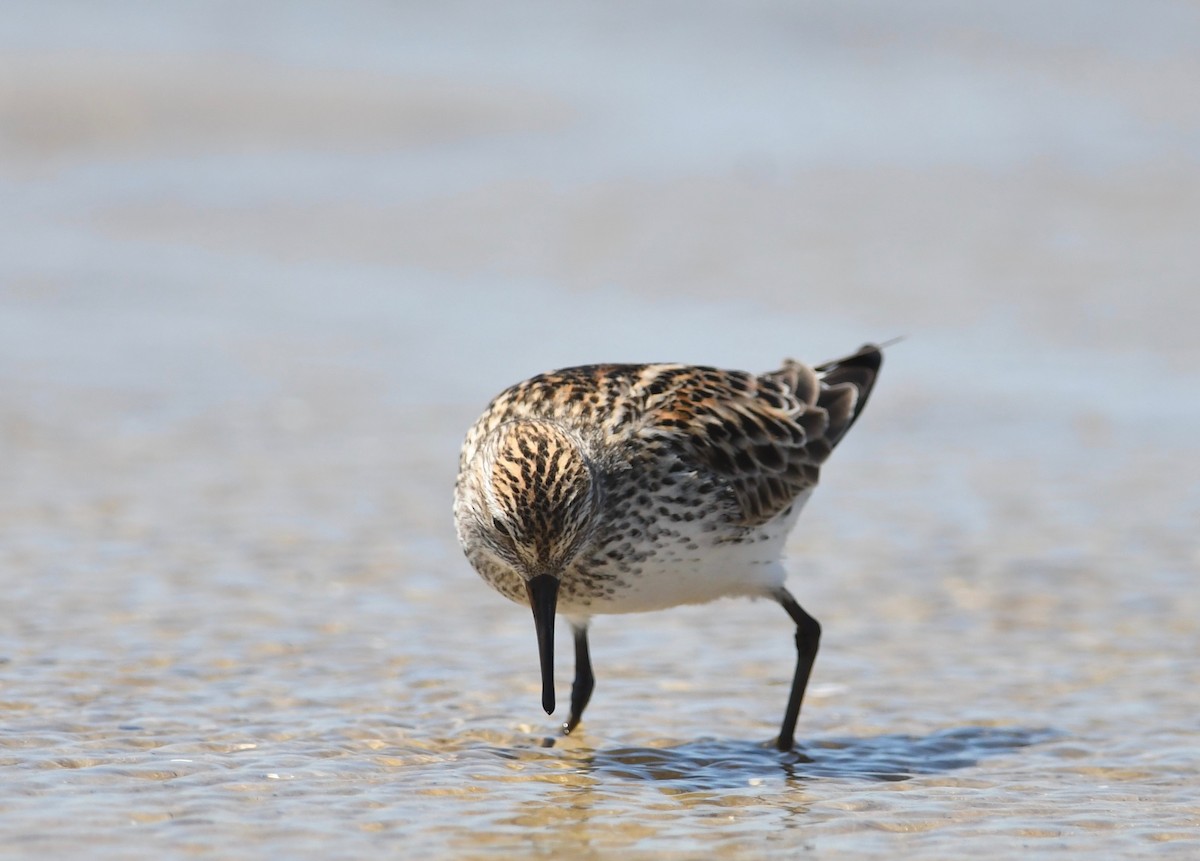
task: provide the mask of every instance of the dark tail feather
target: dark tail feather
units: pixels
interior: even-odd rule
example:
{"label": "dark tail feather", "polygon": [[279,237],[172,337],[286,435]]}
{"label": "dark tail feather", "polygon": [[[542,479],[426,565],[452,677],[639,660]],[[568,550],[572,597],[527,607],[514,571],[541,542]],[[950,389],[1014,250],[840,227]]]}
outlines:
{"label": "dark tail feather", "polygon": [[[882,363],[882,349],[880,345],[866,344],[852,355],[818,365],[814,368],[822,377],[823,388],[817,405],[828,410],[831,418],[827,438],[832,445],[836,445],[857,419],[866,405]],[[853,388],[856,396],[851,407],[847,386]]]}

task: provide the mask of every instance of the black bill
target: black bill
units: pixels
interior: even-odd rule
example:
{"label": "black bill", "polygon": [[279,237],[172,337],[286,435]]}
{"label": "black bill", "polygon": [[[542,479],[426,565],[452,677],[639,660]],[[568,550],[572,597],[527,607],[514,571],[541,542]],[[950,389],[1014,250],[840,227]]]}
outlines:
{"label": "black bill", "polygon": [[530,579],[526,585],[535,623],[540,658],[542,682],[542,705],[547,714],[552,714],[556,706],[554,684],[554,630],[559,580],[552,575],[544,574]]}

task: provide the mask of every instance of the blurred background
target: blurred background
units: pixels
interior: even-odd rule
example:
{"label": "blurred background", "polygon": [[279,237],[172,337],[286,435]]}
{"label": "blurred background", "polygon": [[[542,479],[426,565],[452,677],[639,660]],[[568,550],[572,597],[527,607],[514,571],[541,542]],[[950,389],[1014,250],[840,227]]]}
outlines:
{"label": "blurred background", "polygon": [[[539,731],[530,627],[520,610],[504,604],[468,568],[453,539],[450,498],[461,436],[486,402],[507,384],[550,368],[593,361],[679,360],[766,371],[786,356],[817,362],[897,335],[870,410],[828,469],[793,541],[793,590],[828,630],[808,705],[808,731],[849,737],[882,732],[928,733],[973,722],[1051,727],[1103,762],[1054,784],[1041,773],[994,778],[1000,788],[1046,779],[1090,813],[1042,833],[1080,848],[1128,815],[1128,797],[1150,799],[1127,840],[1193,840],[1195,796],[1170,781],[1087,807],[1122,779],[1136,782],[1117,739],[1154,731],[1155,742],[1132,746],[1180,775],[1193,767],[1200,614],[1200,6],[1186,2],[9,2],[0,23],[0,734],[25,834],[70,849],[93,826],[188,819],[187,840],[222,840],[204,829],[222,821],[231,840],[263,810],[216,801],[226,780],[268,798],[282,754],[308,786],[281,807],[324,835],[417,832],[428,848],[510,851],[514,843],[445,843],[455,826],[493,834],[498,809],[534,802],[484,770],[473,820],[462,807],[424,808],[428,830],[395,813],[397,781],[435,796],[454,772],[419,770]],[[677,615],[610,620],[597,634],[592,746],[658,745],[641,718],[675,741],[712,734],[768,738],[785,694],[790,635],[769,609],[752,603],[680,610]],[[828,810],[805,838],[853,851],[858,832]],[[306,771],[315,746],[368,764],[354,774]],[[682,671],[662,645],[695,639],[702,675]],[[668,850],[708,832],[684,817],[659,834]],[[753,833],[783,808],[747,804],[740,827]],[[331,826],[326,792],[366,793]],[[90,786],[91,802],[46,805],[66,787]],[[163,794],[131,796],[122,780],[148,777]],[[637,812],[643,799],[612,790],[610,809]]]}

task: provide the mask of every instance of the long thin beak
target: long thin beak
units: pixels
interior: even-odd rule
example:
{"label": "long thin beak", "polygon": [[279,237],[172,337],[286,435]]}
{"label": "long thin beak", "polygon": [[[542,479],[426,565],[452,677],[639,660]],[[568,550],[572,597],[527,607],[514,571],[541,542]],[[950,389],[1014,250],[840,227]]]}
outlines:
{"label": "long thin beak", "polygon": [[559,579],[548,573],[531,578],[526,585],[535,623],[540,658],[542,682],[542,705],[547,714],[552,714],[555,708],[554,671],[554,631]]}

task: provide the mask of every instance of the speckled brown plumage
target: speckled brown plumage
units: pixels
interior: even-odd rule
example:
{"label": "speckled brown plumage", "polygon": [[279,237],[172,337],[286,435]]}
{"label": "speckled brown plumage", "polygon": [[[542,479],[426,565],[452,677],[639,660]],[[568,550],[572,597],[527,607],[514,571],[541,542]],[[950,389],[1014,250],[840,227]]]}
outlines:
{"label": "speckled brown plumage", "polygon": [[[456,527],[467,558],[489,584],[517,603],[534,601],[531,584],[535,580],[556,592],[550,602],[573,623],[578,644],[592,614],[648,611],[730,595],[772,596],[788,607],[779,558],[786,535],[818,480],[820,467],[863,409],[881,363],[880,349],[869,344],[852,356],[812,368],[789,359],[778,371],[760,374],[675,364],[616,364],[573,367],[533,377],[498,394],[468,433],[462,451],[455,500]],[[572,713],[569,726],[576,724],[587,696]]]}

